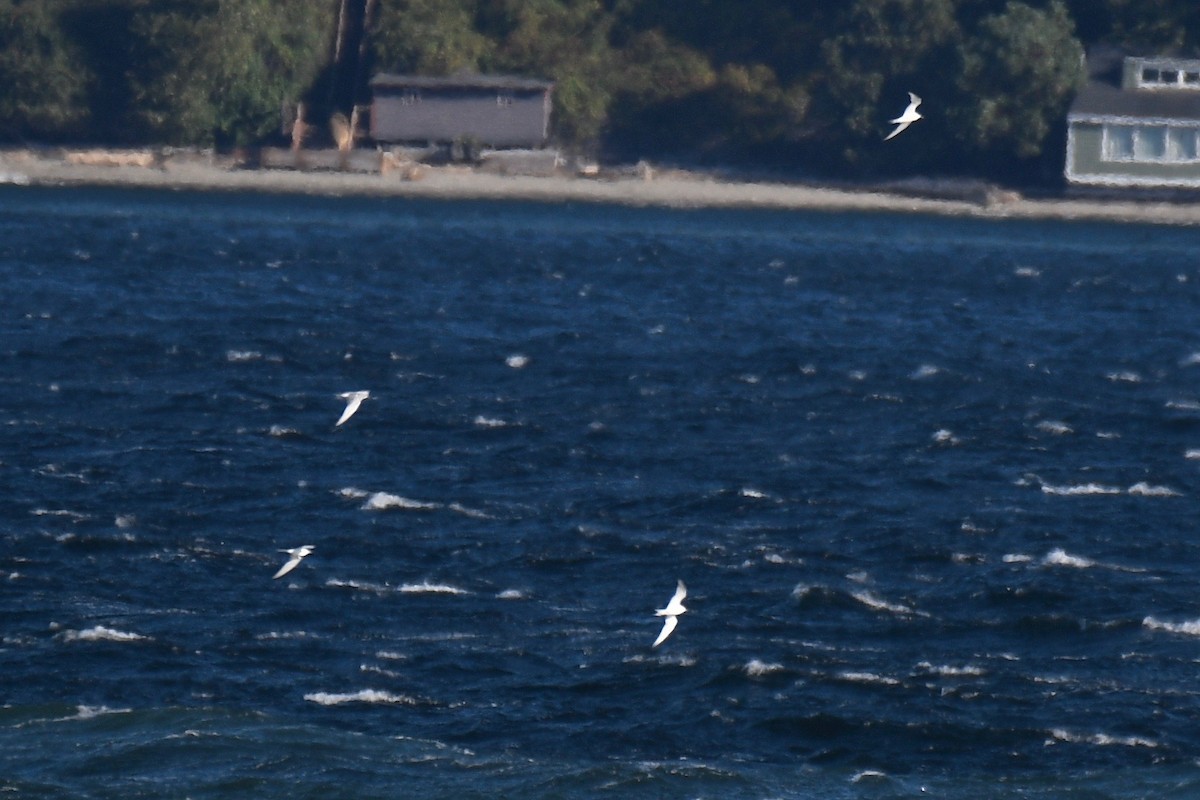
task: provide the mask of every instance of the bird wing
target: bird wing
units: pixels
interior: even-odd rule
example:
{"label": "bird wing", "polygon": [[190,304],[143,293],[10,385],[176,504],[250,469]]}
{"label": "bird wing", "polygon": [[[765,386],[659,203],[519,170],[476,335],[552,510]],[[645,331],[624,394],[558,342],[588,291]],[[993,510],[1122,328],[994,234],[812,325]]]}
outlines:
{"label": "bird wing", "polygon": [[910,91],[908,94],[910,98],[910,105],[907,111],[914,111],[922,102],[921,98]]}
{"label": "bird wing", "polygon": [[347,405],[341,416],[335,424],[335,427],[341,425],[356,413],[364,398],[361,394],[356,393],[349,396]]}
{"label": "bird wing", "polygon": [[687,595],[687,590],[683,581],[679,580],[677,583],[677,588],[668,605],[673,606],[680,604]]}
{"label": "bird wing", "polygon": [[277,579],[285,575],[294,569],[299,564],[302,559],[302,556],[294,556],[283,564],[272,578]]}
{"label": "bird wing", "polygon": [[658,636],[651,647],[657,647],[669,637],[676,627],[678,620],[676,616],[667,616],[664,620],[663,626]]}
{"label": "bird wing", "polygon": [[884,141],[888,141],[906,129],[911,123],[907,121],[897,124],[896,128],[884,138]]}

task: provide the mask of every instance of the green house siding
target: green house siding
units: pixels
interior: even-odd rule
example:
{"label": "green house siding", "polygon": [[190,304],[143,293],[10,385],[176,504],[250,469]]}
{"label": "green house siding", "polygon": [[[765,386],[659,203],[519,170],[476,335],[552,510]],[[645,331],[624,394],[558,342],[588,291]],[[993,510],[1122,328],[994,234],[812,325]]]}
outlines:
{"label": "green house siding", "polygon": [[[1067,180],[1071,183],[1101,185],[1200,187],[1200,161],[1151,161],[1106,159],[1104,151],[1104,123],[1073,120],[1069,123],[1067,162],[1065,172]],[[1200,131],[1200,123],[1194,123],[1183,129]],[[1129,120],[1128,124],[1139,124],[1137,120]]]}

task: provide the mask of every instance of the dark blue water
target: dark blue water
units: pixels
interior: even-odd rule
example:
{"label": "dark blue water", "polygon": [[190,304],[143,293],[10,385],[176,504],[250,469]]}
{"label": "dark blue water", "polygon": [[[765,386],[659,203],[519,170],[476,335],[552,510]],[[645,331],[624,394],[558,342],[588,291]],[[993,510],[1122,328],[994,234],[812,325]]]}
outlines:
{"label": "dark blue water", "polygon": [[[10,797],[408,797],[881,798],[896,797],[1193,797],[1200,793],[1200,507],[1200,231],[879,216],[12,189],[0,191],[0,790]],[[659,609],[682,578],[690,590],[676,633],[655,650]],[[372,395],[343,427],[338,393],[361,388]],[[289,546],[317,548],[287,577],[271,580]]]}

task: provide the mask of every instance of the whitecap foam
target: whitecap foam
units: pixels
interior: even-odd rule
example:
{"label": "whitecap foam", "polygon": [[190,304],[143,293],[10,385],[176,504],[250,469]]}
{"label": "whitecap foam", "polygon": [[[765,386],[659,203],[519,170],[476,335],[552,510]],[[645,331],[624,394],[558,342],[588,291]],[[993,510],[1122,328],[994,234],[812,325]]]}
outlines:
{"label": "whitecap foam", "polygon": [[286,438],[299,436],[301,432],[297,429],[277,424],[273,424],[268,431],[268,435],[277,438]]}
{"label": "whitecap foam", "polygon": [[349,579],[330,578],[326,580],[325,585],[332,588],[346,588],[358,591],[365,591],[380,594],[391,592],[392,588],[386,585],[363,581],[358,581]]}
{"label": "whitecap foam", "polygon": [[476,427],[489,428],[500,428],[507,427],[511,424],[503,419],[481,415],[477,415],[472,422]]}
{"label": "whitecap foam", "polygon": [[398,508],[408,510],[429,510],[439,508],[438,504],[415,500],[386,492],[376,492],[371,494],[363,505],[361,509],[374,511]]}
{"label": "whitecap foam", "polygon": [[920,366],[909,375],[910,380],[921,380],[933,377],[940,373],[941,369],[935,366],[926,364]]}
{"label": "whitecap foam", "polygon": [[744,487],[739,490],[739,496],[751,499],[763,499],[767,498],[767,494],[760,490],[749,487]]}
{"label": "whitecap foam", "polygon": [[1200,619],[1197,619],[1178,623],[1163,621],[1149,616],[1143,619],[1143,626],[1148,629],[1192,636],[1200,636]]}
{"label": "whitecap foam", "polygon": [[1058,486],[1046,484],[1041,485],[1041,491],[1046,494],[1058,496],[1118,495],[1124,491],[1119,487],[1091,482],[1083,484],[1062,485]]}
{"label": "whitecap foam", "polygon": [[1181,496],[1181,493],[1167,486],[1153,485],[1146,482],[1139,482],[1129,487],[1128,491],[1129,495],[1149,497],[1176,497]]}
{"label": "whitecap foam", "polygon": [[348,499],[360,499],[369,496],[371,492],[354,487],[345,487],[334,492],[339,496]]}
{"label": "whitecap foam", "polygon": [[1055,420],[1043,420],[1037,424],[1037,430],[1054,435],[1066,435],[1074,433],[1074,429],[1064,422]]}
{"label": "whitecap foam", "polygon": [[517,353],[508,356],[505,360],[507,366],[514,369],[521,369],[529,365],[530,359],[527,355]]}
{"label": "whitecap foam", "polygon": [[446,584],[436,584],[427,582],[423,582],[419,584],[403,584],[399,591],[403,593],[464,595],[469,593],[466,590]]}
{"label": "whitecap foam", "polygon": [[473,519],[494,519],[494,517],[482,511],[464,506],[454,501],[447,506],[450,510]]}
{"label": "whitecap foam", "polygon": [[114,714],[124,714],[131,713],[132,709],[128,708],[112,708],[105,706],[91,706],[82,704],[76,706],[77,713],[69,717],[63,718],[63,721],[72,720],[87,720],[103,716]]}
{"label": "whitecap foam", "polygon": [[963,666],[941,665],[936,665],[926,661],[918,663],[917,668],[923,672],[945,677],[979,677],[986,674],[986,670],[981,667],[970,665]]}
{"label": "whitecap foam", "polygon": [[868,769],[869,770],[863,770],[857,773],[851,778],[850,782],[856,784],[868,780],[873,780],[880,781],[890,779],[886,773],[881,771]]}
{"label": "whitecap foam", "polygon": [[146,640],[151,638],[140,634],[118,630],[98,625],[94,627],[79,631],[72,630],[64,631],[60,636],[64,642],[81,641],[101,641],[130,642]]}
{"label": "whitecap foam", "polygon": [[765,662],[758,659],[752,659],[743,666],[744,672],[750,677],[762,677],[777,672],[782,671],[784,668],[782,664],[770,662]]}
{"label": "whitecap foam", "polygon": [[905,605],[890,603],[880,598],[869,592],[863,591],[861,592],[852,592],[851,596],[870,609],[878,611],[885,611],[891,613],[905,615],[911,615],[919,613],[913,609]]}
{"label": "whitecap foam", "polygon": [[1143,381],[1142,377],[1139,373],[1132,371],[1115,371],[1107,374],[1106,379],[1112,382],[1121,383],[1139,383]]}
{"label": "whitecap foam", "polygon": [[1185,451],[1184,457],[1189,460],[1200,460],[1200,448],[1193,448]]}
{"label": "whitecap foam", "polygon": [[508,600],[516,600],[525,599],[526,597],[525,593],[517,589],[506,589],[501,591],[496,595],[497,599]]}
{"label": "whitecap foam", "polygon": [[838,679],[854,683],[860,683],[874,685],[895,686],[900,685],[900,680],[891,677],[869,672],[861,671],[844,671],[836,674]]}
{"label": "whitecap foam", "polygon": [[1034,560],[1031,555],[1014,553],[1012,554],[1005,554],[1002,558],[1003,563],[1007,563],[1011,564],[1016,563],[1028,563]]}
{"label": "whitecap foam", "polygon": [[1060,548],[1055,548],[1046,555],[1042,563],[1047,566],[1060,566],[1076,568],[1090,568],[1096,566],[1096,562],[1086,558],[1072,555]]}
{"label": "whitecap foam", "polygon": [[231,350],[226,351],[226,360],[232,363],[241,363],[254,361],[262,359],[263,355],[261,352],[252,350]]}
{"label": "whitecap foam", "polygon": [[1130,736],[1126,737],[1109,735],[1104,733],[1080,733],[1056,728],[1049,731],[1051,738],[1046,744],[1053,744],[1057,742],[1090,744],[1100,746],[1117,746],[1155,748],[1159,746],[1157,742],[1142,737]]}
{"label": "whitecap foam", "polygon": [[304,699],[311,702],[326,706],[331,706],[349,703],[386,704],[395,705],[416,705],[417,701],[413,697],[372,689],[364,689],[357,692],[349,693],[334,693],[320,692],[305,694]]}

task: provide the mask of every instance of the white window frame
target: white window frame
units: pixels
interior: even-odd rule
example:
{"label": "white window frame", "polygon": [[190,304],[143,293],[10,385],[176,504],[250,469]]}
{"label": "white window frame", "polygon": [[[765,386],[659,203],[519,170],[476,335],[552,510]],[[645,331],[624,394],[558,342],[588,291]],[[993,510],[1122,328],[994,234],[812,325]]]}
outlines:
{"label": "white window frame", "polygon": [[[1102,129],[1101,157],[1103,161],[1125,163],[1182,164],[1200,163],[1200,126],[1192,126],[1157,124],[1117,123],[1105,123]],[[1179,158],[1171,156],[1170,140],[1168,131],[1191,133],[1193,145],[1191,158]],[[1128,129],[1132,132],[1131,142],[1132,146],[1128,155],[1116,152],[1118,140],[1115,136],[1115,128]],[[1162,145],[1154,149],[1162,155],[1144,155],[1146,147],[1152,144],[1146,137],[1157,137],[1160,141],[1152,143]]]}

